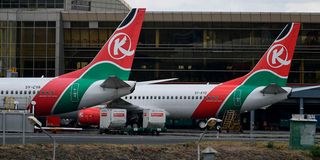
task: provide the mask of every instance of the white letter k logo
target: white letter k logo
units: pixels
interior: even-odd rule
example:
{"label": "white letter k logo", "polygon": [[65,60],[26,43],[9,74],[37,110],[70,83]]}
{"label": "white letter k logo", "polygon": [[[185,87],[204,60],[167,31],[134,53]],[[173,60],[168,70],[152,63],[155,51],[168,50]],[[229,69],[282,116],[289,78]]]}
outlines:
{"label": "white letter k logo", "polygon": [[271,52],[273,53],[272,58],[272,64],[276,64],[276,60],[283,65],[288,65],[290,64],[290,60],[288,61],[284,60],[279,57],[280,56],[283,54],[284,50],[283,46],[279,51],[276,49],[275,49]]}
{"label": "white letter k logo", "polygon": [[118,52],[120,49],[120,52],[127,56],[133,55],[134,53],[133,49],[132,51],[128,51],[130,50],[130,48],[127,50],[121,47],[125,44],[126,44],[127,40],[127,38],[125,35],[121,41],[120,42],[120,38],[118,38],[115,40],[114,47],[114,55],[118,55],[119,54]]}

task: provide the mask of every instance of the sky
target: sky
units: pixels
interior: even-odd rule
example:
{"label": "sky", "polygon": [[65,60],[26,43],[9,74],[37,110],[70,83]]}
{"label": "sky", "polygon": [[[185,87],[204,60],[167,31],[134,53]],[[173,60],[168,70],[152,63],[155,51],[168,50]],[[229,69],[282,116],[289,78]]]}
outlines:
{"label": "sky", "polygon": [[125,0],[130,6],[135,8],[138,7],[143,8],[147,8],[147,11],[192,11],[199,12],[203,11],[204,12],[208,11],[217,12],[223,11],[224,12],[320,12],[320,0]]}

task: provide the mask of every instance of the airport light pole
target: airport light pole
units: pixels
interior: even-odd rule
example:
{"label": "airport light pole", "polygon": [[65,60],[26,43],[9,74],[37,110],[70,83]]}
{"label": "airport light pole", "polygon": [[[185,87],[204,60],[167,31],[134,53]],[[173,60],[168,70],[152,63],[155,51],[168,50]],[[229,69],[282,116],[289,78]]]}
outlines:
{"label": "airport light pole", "polygon": [[44,132],[48,137],[49,135],[49,137],[53,142],[53,158],[51,159],[55,160],[55,156],[56,144],[55,138],[53,137],[46,131],[41,127],[42,125],[42,124],[37,118],[33,116],[29,116],[28,119],[36,126],[40,128],[42,132]]}
{"label": "airport light pole", "polygon": [[201,134],[197,144],[197,160],[200,160],[200,143],[202,139],[206,133],[209,126],[209,129],[212,129],[217,122],[222,122],[222,120],[221,119],[211,118],[209,119],[208,119],[205,125],[205,129],[203,133]]}

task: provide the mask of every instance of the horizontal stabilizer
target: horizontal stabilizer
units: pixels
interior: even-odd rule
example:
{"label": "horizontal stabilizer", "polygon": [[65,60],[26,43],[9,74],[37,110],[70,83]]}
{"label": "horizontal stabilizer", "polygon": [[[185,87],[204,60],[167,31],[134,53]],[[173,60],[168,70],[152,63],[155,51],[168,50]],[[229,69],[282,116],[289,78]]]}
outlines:
{"label": "horizontal stabilizer", "polygon": [[270,84],[263,89],[262,88],[261,93],[266,94],[277,94],[282,93],[286,93],[288,92],[279,86],[279,85],[273,83],[271,84]]}
{"label": "horizontal stabilizer", "polygon": [[130,87],[130,85],[128,84],[116,77],[110,77],[104,81],[100,86],[103,88],[119,89],[120,88]]}
{"label": "horizontal stabilizer", "polygon": [[170,78],[172,79],[167,79],[153,80],[149,81],[137,82],[137,85],[144,85],[153,84],[165,82],[177,80],[179,78]]}

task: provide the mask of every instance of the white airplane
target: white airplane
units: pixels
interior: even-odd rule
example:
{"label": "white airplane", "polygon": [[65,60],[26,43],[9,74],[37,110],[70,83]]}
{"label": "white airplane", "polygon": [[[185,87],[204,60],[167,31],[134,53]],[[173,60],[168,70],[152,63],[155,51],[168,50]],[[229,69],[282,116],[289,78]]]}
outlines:
{"label": "white airplane", "polygon": [[124,80],[128,80],[132,64],[144,17],[145,9],[132,9],[113,34],[96,56],[86,67],[75,71],[52,78],[0,78],[0,100],[8,99],[8,97],[13,97],[20,104],[31,107],[30,101],[36,102],[35,111],[35,116],[43,116],[53,114],[57,114],[69,112],[96,105],[112,100],[131,93],[134,89],[135,85],[135,81],[122,81]]}
{"label": "white airplane", "polygon": [[164,109],[167,113],[167,117],[174,119],[207,119],[213,117],[221,118],[227,110],[238,110],[242,112],[248,111],[270,106],[275,103],[285,100],[292,90],[292,88],[286,86],[288,76],[300,27],[300,23],[289,23],[283,30],[253,69],[247,74],[241,77],[218,84],[207,84],[203,85],[195,84],[163,84],[137,85],[134,92],[119,99],[108,105],[111,108],[124,108],[129,110],[154,109]]}

